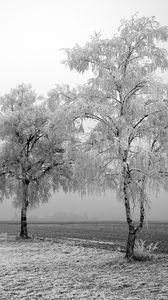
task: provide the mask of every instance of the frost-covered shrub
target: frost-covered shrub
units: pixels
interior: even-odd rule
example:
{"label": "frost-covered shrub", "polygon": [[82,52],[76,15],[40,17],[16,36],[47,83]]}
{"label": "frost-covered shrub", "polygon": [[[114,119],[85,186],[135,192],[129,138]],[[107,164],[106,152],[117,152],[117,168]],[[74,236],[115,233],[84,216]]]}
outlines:
{"label": "frost-covered shrub", "polygon": [[157,249],[158,243],[159,242],[148,244],[150,245],[146,245],[146,242],[144,240],[140,239],[138,239],[137,241],[136,239],[134,252],[135,256],[135,259],[140,261],[151,260],[153,258],[153,254],[156,249]]}

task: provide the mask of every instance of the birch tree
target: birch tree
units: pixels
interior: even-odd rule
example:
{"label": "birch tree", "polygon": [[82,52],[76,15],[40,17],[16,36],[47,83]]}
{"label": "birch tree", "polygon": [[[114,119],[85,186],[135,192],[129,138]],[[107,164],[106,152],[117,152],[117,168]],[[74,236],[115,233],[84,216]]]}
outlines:
{"label": "birch tree", "polygon": [[67,138],[67,134],[66,129],[60,116],[58,110],[55,118],[55,126],[50,125],[52,117],[51,110],[48,110],[45,104],[40,104],[40,100],[29,85],[22,84],[8,94],[1,98],[1,121],[0,136],[2,141],[0,155],[0,185],[1,199],[8,197],[12,197],[16,206],[21,206],[21,226],[20,237],[24,238],[28,238],[27,221],[27,210],[28,206],[32,207],[47,201],[51,194],[51,190],[57,191],[61,188],[65,191],[69,188],[70,170],[70,165],[65,158],[65,150],[63,145]]}
{"label": "birch tree", "polygon": [[[165,113],[164,121],[168,117],[166,104],[167,98],[167,85],[162,82],[157,76],[159,71],[165,71],[168,67],[167,51],[160,46],[168,40],[168,28],[159,24],[154,17],[149,18],[145,17],[138,18],[136,15],[127,21],[123,20],[117,34],[110,39],[105,39],[101,38],[100,34],[96,34],[82,48],[78,45],[71,49],[65,49],[67,59],[64,62],[70,69],[82,73],[88,70],[92,70],[93,76],[84,86],[77,87],[75,96],[69,93],[69,111],[72,110],[72,119],[82,121],[86,119],[94,120],[95,124],[89,135],[85,140],[82,146],[88,154],[95,158],[95,161],[99,161],[99,167],[97,171],[104,175],[107,183],[106,188],[110,187],[117,192],[118,198],[122,200],[125,206],[126,218],[128,226],[128,238],[126,248],[126,256],[129,260],[134,258],[134,247],[137,234],[143,225],[145,213],[145,202],[147,202],[147,191],[149,188],[149,184],[161,175],[160,170],[160,164],[163,160],[164,152],[160,142],[167,130],[167,125],[159,123]],[[140,209],[139,224],[136,226],[132,219],[131,208],[132,203],[134,204],[139,203]],[[157,164],[153,163],[158,155]],[[162,183],[162,178],[160,176],[160,183]],[[86,160],[82,160],[84,165]],[[151,168],[155,166],[154,171]]]}

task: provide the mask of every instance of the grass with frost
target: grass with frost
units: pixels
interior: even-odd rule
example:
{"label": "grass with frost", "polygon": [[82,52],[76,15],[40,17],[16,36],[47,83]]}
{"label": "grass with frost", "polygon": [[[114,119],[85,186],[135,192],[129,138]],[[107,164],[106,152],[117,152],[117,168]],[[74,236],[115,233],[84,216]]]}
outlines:
{"label": "grass with frost", "polygon": [[151,261],[129,263],[123,258],[124,254],[118,251],[107,250],[93,247],[90,247],[90,242],[78,239],[36,239],[24,241],[18,240],[9,236],[5,235],[0,237],[0,300],[30,300],[82,299],[101,299],[124,300],[122,299],[136,300],[140,299],[147,300],[164,300],[168,299],[168,256],[164,254],[155,256]]}

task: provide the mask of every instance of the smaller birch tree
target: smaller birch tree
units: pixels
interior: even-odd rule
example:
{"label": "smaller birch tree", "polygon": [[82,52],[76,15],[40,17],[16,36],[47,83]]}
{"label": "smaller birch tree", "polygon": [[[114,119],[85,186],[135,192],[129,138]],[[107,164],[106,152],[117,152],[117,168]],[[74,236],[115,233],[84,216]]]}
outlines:
{"label": "smaller birch tree", "polygon": [[48,200],[51,194],[51,190],[57,191],[61,188],[66,192],[70,186],[71,168],[65,157],[65,152],[64,143],[67,139],[67,132],[58,110],[55,116],[55,126],[51,125],[53,115],[50,110],[46,107],[46,104],[40,104],[39,99],[36,94],[29,85],[21,84],[15,89],[11,90],[11,93],[1,98],[1,119],[0,136],[2,140],[0,156],[0,183],[1,199],[8,197],[12,197],[16,206],[21,206],[21,226],[20,237],[24,238],[28,238],[27,221],[27,210],[28,206],[33,207]]}

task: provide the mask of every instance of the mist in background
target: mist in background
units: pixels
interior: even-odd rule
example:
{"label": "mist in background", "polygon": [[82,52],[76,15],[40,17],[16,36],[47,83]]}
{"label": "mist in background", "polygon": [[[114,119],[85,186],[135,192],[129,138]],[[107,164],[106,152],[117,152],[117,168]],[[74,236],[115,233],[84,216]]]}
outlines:
{"label": "mist in background", "polygon": [[[28,210],[28,220],[37,221],[52,221],[56,222],[65,221],[125,221],[125,208],[122,202],[117,200],[114,193],[107,193],[101,196],[94,196],[82,198],[78,195],[72,193],[67,195],[62,192],[54,194],[48,203],[42,204],[37,208]],[[151,196],[149,199],[149,204],[150,208],[146,207],[146,221],[168,221],[168,195],[162,192],[155,196]],[[0,221],[7,220],[11,220],[20,221],[20,210],[13,207],[12,204],[12,200],[5,200],[0,206]],[[134,218],[135,220],[139,217],[138,206],[134,211]]]}

